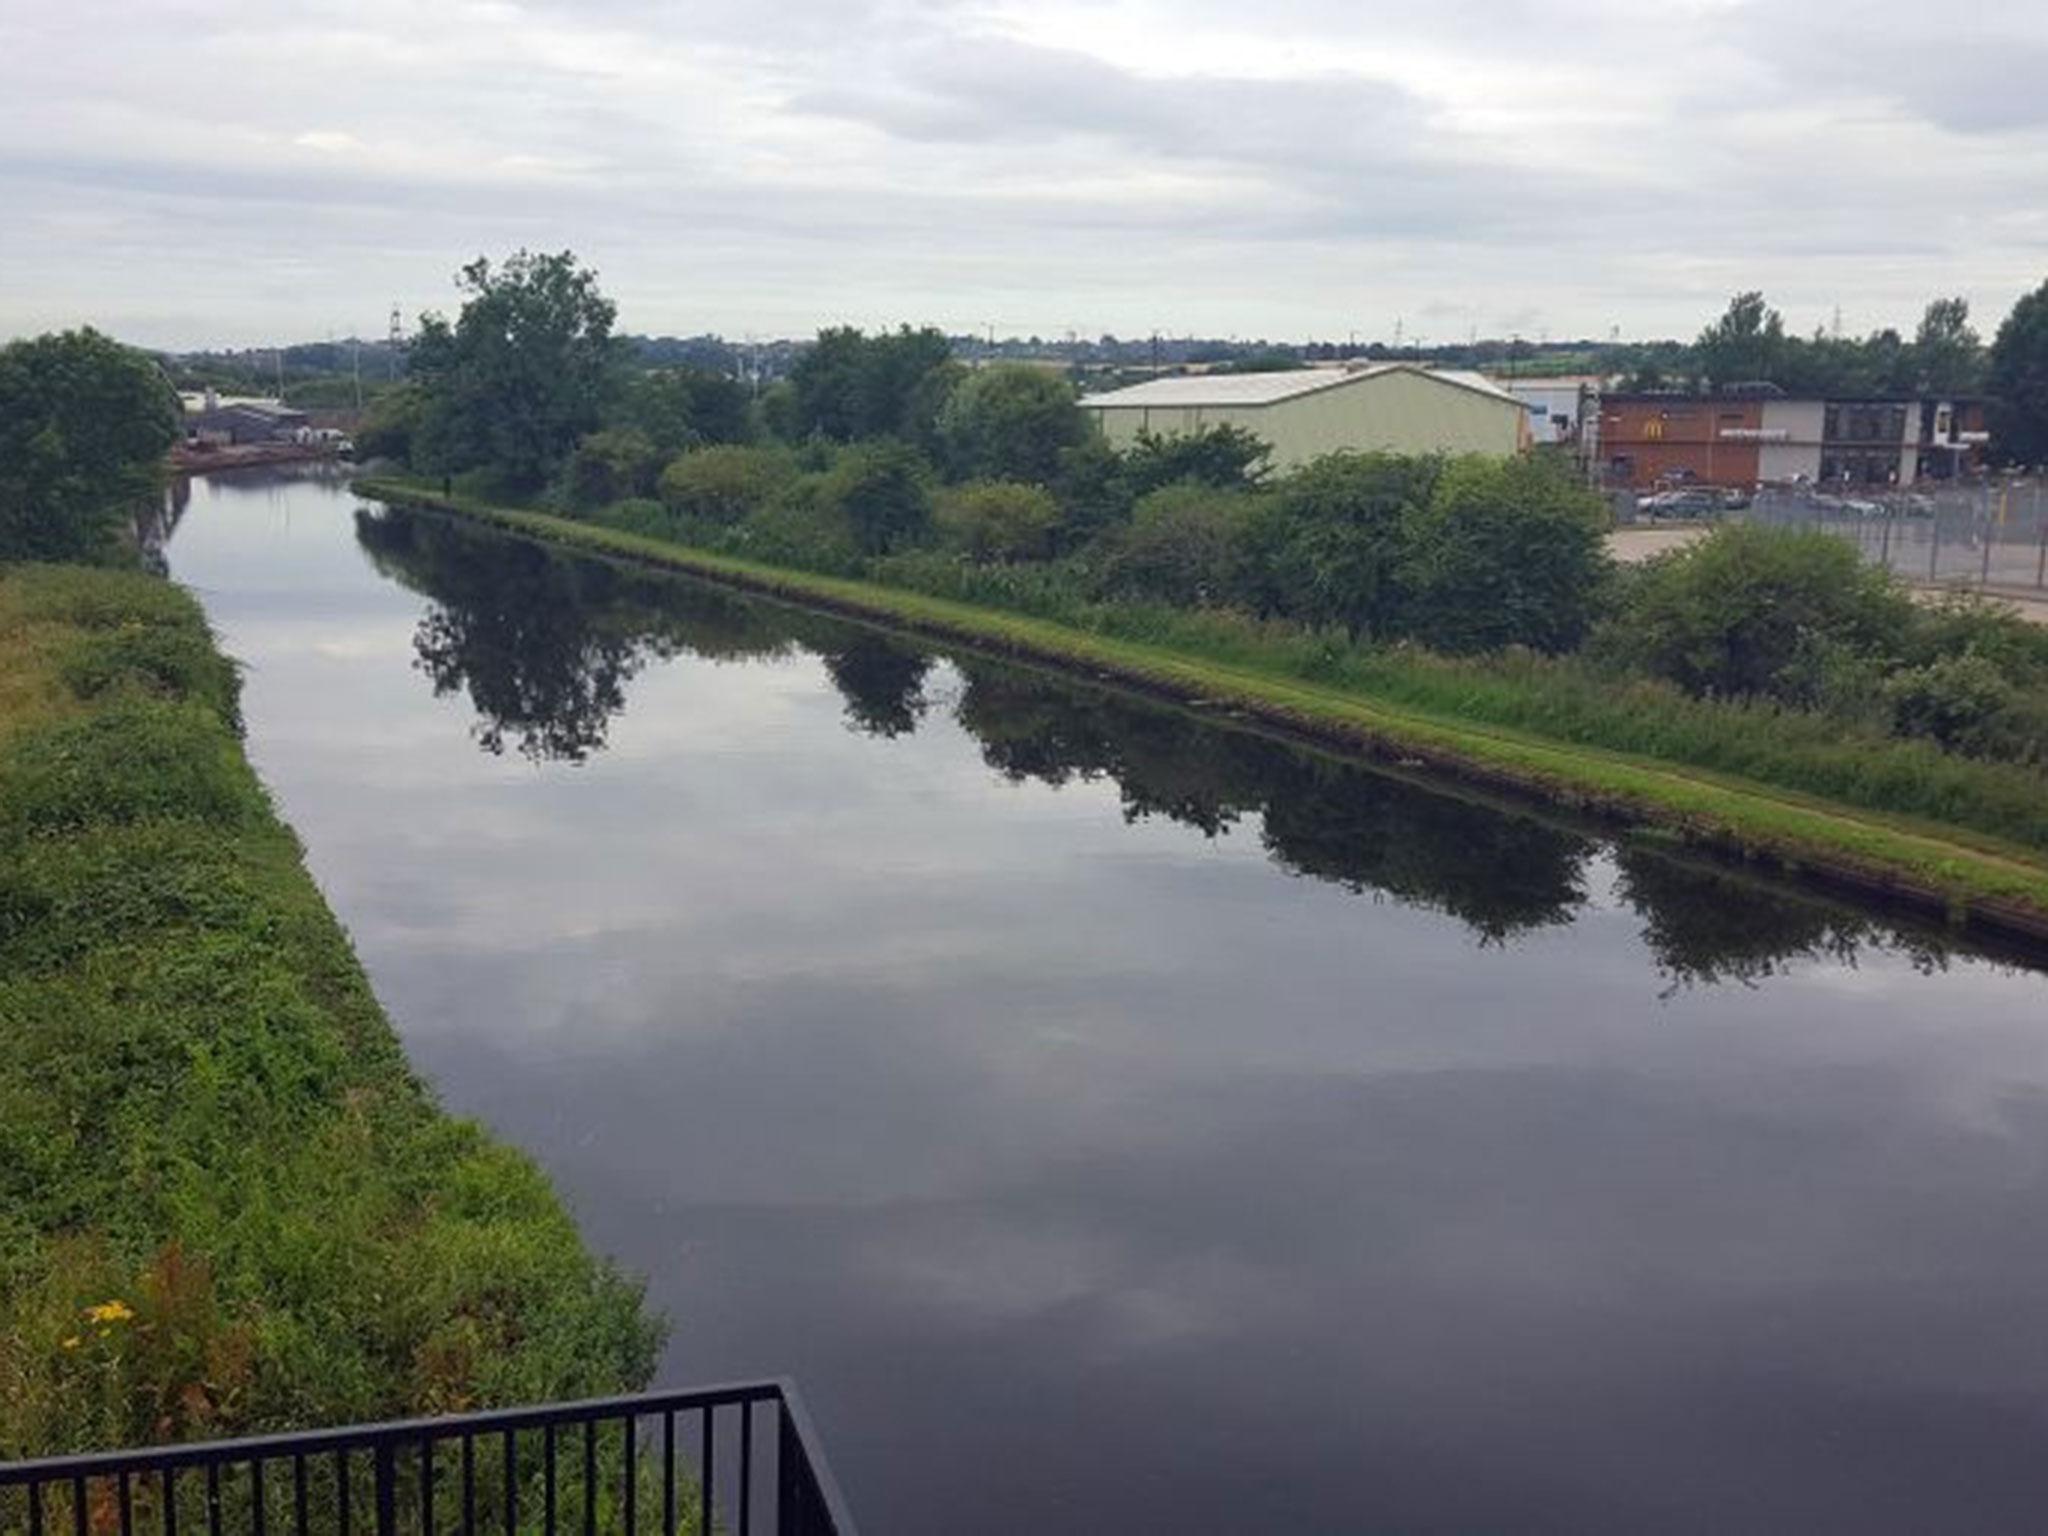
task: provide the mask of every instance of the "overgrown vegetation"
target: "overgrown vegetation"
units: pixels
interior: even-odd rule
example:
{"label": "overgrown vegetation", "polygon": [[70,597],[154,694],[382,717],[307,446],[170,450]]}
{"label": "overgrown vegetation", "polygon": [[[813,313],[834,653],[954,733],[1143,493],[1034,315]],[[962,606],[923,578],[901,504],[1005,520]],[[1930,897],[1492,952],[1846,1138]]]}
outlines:
{"label": "overgrown vegetation", "polygon": [[530,1160],[440,1110],[408,1068],[347,944],[238,747],[233,669],[214,649],[193,599],[160,579],[116,571],[28,564],[0,570],[0,1024],[9,1046],[0,1063],[0,1457],[363,1419],[626,1389],[647,1379],[659,1340],[635,1287],[587,1255],[568,1216]]}
{"label": "overgrown vegetation", "polygon": [[119,532],[129,524],[136,500],[156,488],[164,456],[179,433],[179,403],[168,379],[149,357],[86,329],[15,342],[0,348],[0,560],[107,560],[119,553]]}
{"label": "overgrown vegetation", "polygon": [[[1023,364],[964,370],[932,331],[826,332],[793,373],[788,394],[755,410],[748,444],[686,449],[656,469],[646,435],[612,422],[584,436],[552,489],[529,502],[585,520],[742,559],[872,581],[1360,693],[1386,704],[1749,779],[1875,811],[1902,813],[2048,849],[2048,637],[1990,608],[1960,604],[1930,611],[1830,538],[1738,527],[1630,572],[1610,566],[1602,506],[1557,463],[1540,454],[1507,461],[1341,453],[1275,476],[1262,442],[1231,426],[1110,447],[1060,380]],[[1741,303],[1703,345],[1727,361],[1780,335],[1762,305]],[[1952,304],[1930,318],[1923,355],[1959,337],[1967,312]]]}

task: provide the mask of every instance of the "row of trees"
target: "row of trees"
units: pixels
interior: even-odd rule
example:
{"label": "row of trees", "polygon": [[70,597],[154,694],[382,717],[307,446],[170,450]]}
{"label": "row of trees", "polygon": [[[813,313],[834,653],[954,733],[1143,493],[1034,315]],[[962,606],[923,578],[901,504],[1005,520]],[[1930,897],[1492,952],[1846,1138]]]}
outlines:
{"label": "row of trees", "polygon": [[[1520,649],[1581,659],[1609,676],[1651,676],[1694,695],[1769,699],[1986,756],[2035,760],[2048,740],[2048,640],[1991,614],[1927,614],[1840,544],[1740,529],[1644,571],[1616,572],[1604,553],[1605,510],[1558,464],[1540,455],[1504,461],[1340,453],[1274,476],[1261,441],[1232,427],[1111,447],[1058,374],[1019,363],[964,369],[935,330],[829,331],[760,402],[733,401],[685,371],[605,383],[611,308],[566,254],[467,269],[472,298],[458,321],[430,325],[415,382],[428,468],[444,465],[518,483],[574,514],[786,564],[850,573],[1094,623],[1087,610],[1228,611],[1352,647],[1411,643],[1456,656]],[[1700,348],[1735,372],[1783,344],[1782,326],[1757,295],[1742,295]],[[1974,348],[1961,300],[1934,305],[1915,345],[1923,357]],[[2017,310],[2000,343],[2048,321],[2047,289]],[[580,349],[583,365],[549,372],[533,362]],[[497,458],[504,433],[518,435],[523,456]],[[561,398],[536,401],[545,380]]]}
{"label": "row of trees", "polygon": [[1632,382],[1647,387],[1685,386],[1718,389],[1765,383],[1798,395],[1852,395],[1932,393],[1975,394],[1985,389],[1988,354],[1971,322],[1966,298],[1942,297],[1929,302],[1911,340],[1889,326],[1861,338],[1832,335],[1819,329],[1808,339],[1788,332],[1780,313],[1756,290],[1735,295],[1724,312],[1688,348],[1653,349],[1637,362]]}
{"label": "row of trees", "polygon": [[1987,346],[1971,322],[1969,303],[1958,295],[1930,301],[1911,339],[1888,327],[1857,339],[1817,331],[1808,339],[1788,332],[1781,315],[1758,290],[1738,294],[1689,347],[1673,344],[1634,349],[1627,381],[1632,388],[1734,389],[1762,384],[1801,396],[1907,395],[1921,393],[1990,396],[1995,450],[2007,463],[2048,463],[2048,282],[2020,299]]}

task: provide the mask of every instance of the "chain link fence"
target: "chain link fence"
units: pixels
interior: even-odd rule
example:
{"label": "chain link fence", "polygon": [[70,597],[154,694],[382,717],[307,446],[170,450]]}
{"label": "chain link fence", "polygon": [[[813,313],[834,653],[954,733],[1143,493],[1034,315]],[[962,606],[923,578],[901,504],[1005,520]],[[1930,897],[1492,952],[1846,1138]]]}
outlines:
{"label": "chain link fence", "polygon": [[1747,504],[1726,514],[1775,526],[1817,529],[1852,542],[1867,561],[1886,566],[1908,581],[2032,595],[2048,591],[2048,480],[2000,480],[1962,486],[1834,495],[1802,488],[1764,487]]}

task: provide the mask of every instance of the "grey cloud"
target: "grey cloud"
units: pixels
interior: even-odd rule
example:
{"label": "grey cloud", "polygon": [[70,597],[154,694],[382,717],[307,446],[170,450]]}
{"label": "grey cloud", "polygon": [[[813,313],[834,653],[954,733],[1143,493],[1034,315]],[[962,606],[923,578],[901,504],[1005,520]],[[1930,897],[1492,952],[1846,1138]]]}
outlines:
{"label": "grey cloud", "polygon": [[1948,19],[1951,46],[1922,47],[1902,0],[1641,8],[1603,0],[1558,0],[1539,14],[1504,0],[1464,0],[1399,12],[1329,0],[1270,0],[1253,16],[1219,0],[1101,5],[1062,28],[1019,0],[532,1],[417,13],[389,0],[304,7],[257,24],[225,3],[98,2],[0,19],[0,170],[11,218],[0,252],[0,333],[84,317],[149,316],[150,340],[256,340],[341,314],[380,317],[396,291],[444,303],[448,270],[471,253],[512,243],[571,245],[600,265],[634,327],[804,330],[835,317],[1007,314],[1029,329],[1205,328],[1289,336],[1434,313],[1450,329],[1513,314],[1526,330],[1691,332],[1732,288],[1752,286],[1905,326],[1928,292],[1966,290],[1989,323],[2048,260],[2040,225],[2021,218],[2048,173],[2036,79],[2048,66],[2048,32],[2030,15]]}

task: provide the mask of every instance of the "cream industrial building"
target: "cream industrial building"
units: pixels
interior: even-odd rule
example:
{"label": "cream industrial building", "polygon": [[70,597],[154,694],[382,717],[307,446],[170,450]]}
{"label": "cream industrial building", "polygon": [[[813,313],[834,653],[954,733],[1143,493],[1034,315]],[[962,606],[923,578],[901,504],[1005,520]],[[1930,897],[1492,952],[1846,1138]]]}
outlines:
{"label": "cream industrial building", "polygon": [[1528,443],[1526,404],[1479,376],[1434,371],[1410,364],[1383,364],[1353,369],[1307,369],[1268,373],[1212,374],[1163,378],[1081,400],[1082,407],[1094,414],[1111,446],[1128,447],[1142,432],[1158,436],[1185,435],[1224,425],[1245,429],[1272,446],[1272,467],[1284,471],[1335,451],[1511,455]]}

